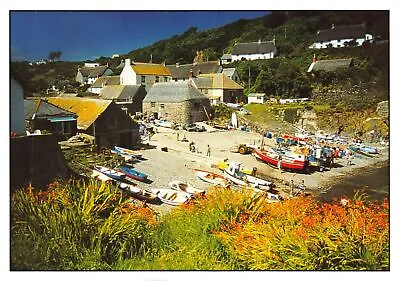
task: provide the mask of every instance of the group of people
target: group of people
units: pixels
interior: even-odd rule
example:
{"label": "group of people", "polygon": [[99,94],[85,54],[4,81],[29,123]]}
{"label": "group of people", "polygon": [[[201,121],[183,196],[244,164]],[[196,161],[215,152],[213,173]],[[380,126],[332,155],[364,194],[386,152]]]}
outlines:
{"label": "group of people", "polygon": [[[191,152],[195,152],[200,153],[197,146],[197,149],[196,146],[194,142],[193,141],[189,143],[189,151]],[[207,154],[206,154],[209,158],[211,155],[211,149],[210,145],[207,144]]]}

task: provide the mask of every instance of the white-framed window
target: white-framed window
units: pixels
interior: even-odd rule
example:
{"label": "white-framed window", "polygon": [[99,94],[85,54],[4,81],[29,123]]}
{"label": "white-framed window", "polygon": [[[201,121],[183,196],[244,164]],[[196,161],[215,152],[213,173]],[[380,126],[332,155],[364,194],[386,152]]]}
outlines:
{"label": "white-framed window", "polygon": [[160,104],[160,108],[163,109],[165,108],[165,105],[164,104]]}
{"label": "white-framed window", "polygon": [[156,83],[159,82],[159,76],[157,76],[156,75],[155,80]]}

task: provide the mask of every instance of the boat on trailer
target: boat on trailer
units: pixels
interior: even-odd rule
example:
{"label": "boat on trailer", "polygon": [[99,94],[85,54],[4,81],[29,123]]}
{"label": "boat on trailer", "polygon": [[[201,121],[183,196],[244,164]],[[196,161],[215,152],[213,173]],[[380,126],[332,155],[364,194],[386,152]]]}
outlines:
{"label": "boat on trailer", "polygon": [[265,150],[253,149],[253,156],[268,164],[278,167],[278,162],[280,161],[281,169],[294,170],[299,171],[303,171],[307,169],[308,165],[308,160],[306,155],[299,154],[293,153],[288,153],[275,151],[271,149]]}

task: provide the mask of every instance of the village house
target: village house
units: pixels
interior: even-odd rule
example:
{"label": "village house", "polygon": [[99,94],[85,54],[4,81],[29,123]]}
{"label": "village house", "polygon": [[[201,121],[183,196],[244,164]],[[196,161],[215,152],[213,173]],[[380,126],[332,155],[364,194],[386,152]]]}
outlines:
{"label": "village house", "polygon": [[130,59],[126,59],[124,67],[120,75],[120,85],[144,85],[147,92],[155,83],[164,82],[169,82],[171,79],[171,73],[169,69],[164,65],[160,64],[146,63],[133,62],[132,65]]}
{"label": "village house", "polygon": [[24,91],[22,85],[19,78],[12,74],[10,84],[10,123],[10,132],[13,136],[13,134],[20,135],[25,135],[24,107]]}
{"label": "village house", "polygon": [[314,55],[313,61],[310,65],[307,71],[308,73],[318,71],[324,71],[328,72],[333,71],[340,69],[344,69],[348,68],[352,66],[353,62],[352,58],[341,59],[321,60],[317,60],[316,56]]}
{"label": "village house", "polygon": [[366,28],[365,24],[350,25],[336,26],[333,23],[331,29],[318,30],[313,44],[308,47],[311,49],[321,49],[330,47],[337,48],[351,46],[353,41],[353,46],[360,46],[367,42],[373,42],[373,35],[366,32]]}
{"label": "village house", "polygon": [[172,80],[177,81],[185,81],[193,77],[197,77],[201,74],[205,74],[218,73],[222,71],[222,67],[218,61],[210,61],[208,62],[201,62],[190,64],[181,64],[177,63],[173,65],[169,65],[165,66],[170,70],[172,76]]}
{"label": "village house", "polygon": [[76,81],[80,83],[81,85],[88,84],[93,84],[96,80],[96,79],[100,77],[109,76],[113,74],[113,72],[108,66],[108,64],[103,66],[101,66],[97,63],[85,63],[85,67],[79,67],[77,73],[76,77]]}
{"label": "village house", "polygon": [[221,102],[230,103],[236,103],[245,102],[246,98],[243,93],[243,87],[222,73],[218,73],[214,74],[200,74],[199,77],[193,78],[191,79],[195,84],[202,94],[209,98],[212,104],[217,104]]}
{"label": "village house", "polygon": [[130,115],[135,115],[138,113],[143,111],[143,100],[147,94],[144,85],[112,85],[110,86],[105,86],[99,95],[99,98],[107,100],[112,100],[126,113]]}
{"label": "village house", "polygon": [[69,138],[77,133],[77,116],[75,113],[68,111],[56,106],[51,104],[44,100],[35,98],[37,99],[24,99],[24,107],[26,126],[31,133],[36,130],[47,131],[53,134],[60,140]]}
{"label": "village house", "polygon": [[225,74],[227,77],[231,79],[237,83],[240,83],[240,77],[238,71],[237,72],[236,68],[224,68],[219,72]]}
{"label": "village house", "polygon": [[138,124],[131,119],[123,110],[111,100],[93,99],[95,98],[63,97],[52,97],[48,98],[48,102],[65,110],[71,111],[77,115],[77,127],[78,131],[89,135],[94,136],[96,145],[99,147],[109,147],[115,145],[117,145],[128,148],[132,148],[140,141]]}
{"label": "village house", "polygon": [[194,81],[184,81],[161,83],[155,84],[149,91],[143,102],[143,111],[145,116],[152,117],[156,119],[163,118],[171,122],[182,124],[187,124],[207,120],[211,111],[209,99],[198,90],[193,82]]}
{"label": "village house", "polygon": [[221,64],[230,64],[232,61],[232,54],[223,54],[221,58],[220,59]]}
{"label": "village house", "polygon": [[104,87],[112,85],[120,85],[120,79],[119,75],[114,75],[112,76],[108,76],[100,77],[89,87],[87,91],[94,94],[100,94],[101,91]]}
{"label": "village house", "polygon": [[[250,60],[265,59],[269,59],[273,58],[277,56],[277,48],[275,43],[275,39],[271,41],[266,41],[262,42],[260,39],[258,42],[240,43],[236,43],[233,47],[230,62],[239,61],[243,59]],[[228,56],[223,55],[221,58],[222,63],[225,63],[229,61]]]}
{"label": "village house", "polygon": [[266,100],[265,99],[266,94],[264,93],[249,93],[248,96],[248,103],[257,103],[261,104],[265,103]]}

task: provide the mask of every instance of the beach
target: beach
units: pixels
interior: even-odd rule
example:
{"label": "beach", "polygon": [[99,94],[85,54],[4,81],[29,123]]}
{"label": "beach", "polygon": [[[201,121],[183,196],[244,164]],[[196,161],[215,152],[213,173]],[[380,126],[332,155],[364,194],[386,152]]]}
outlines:
{"label": "beach", "polygon": [[[219,161],[234,161],[242,163],[245,169],[257,168],[257,176],[273,181],[279,191],[289,193],[289,183],[292,179],[298,185],[303,179],[307,190],[317,196],[328,191],[332,185],[336,185],[347,177],[362,173],[375,165],[388,165],[389,148],[378,145],[379,154],[372,157],[358,156],[353,159],[351,166],[346,166],[347,159],[335,159],[335,166],[322,172],[316,171],[306,174],[279,170],[259,161],[249,153],[244,155],[230,151],[232,146],[242,144],[261,145],[261,135],[256,133],[236,130],[218,130],[204,124],[207,130],[206,132],[195,132],[179,131],[167,128],[157,127],[157,132],[150,139],[143,142],[144,146],[142,152],[144,159],[133,164],[136,169],[147,174],[152,183],[142,185],[148,189],[159,188],[167,188],[170,181],[177,180],[186,181],[199,188],[207,190],[211,185],[197,178],[193,169],[201,169],[223,174],[215,166]],[[264,138],[265,145],[273,145],[273,139]],[[197,152],[190,152],[189,145],[193,141]],[[207,144],[211,149],[211,155],[207,157]],[[179,141],[177,133],[179,132]]]}

